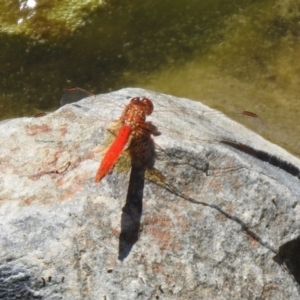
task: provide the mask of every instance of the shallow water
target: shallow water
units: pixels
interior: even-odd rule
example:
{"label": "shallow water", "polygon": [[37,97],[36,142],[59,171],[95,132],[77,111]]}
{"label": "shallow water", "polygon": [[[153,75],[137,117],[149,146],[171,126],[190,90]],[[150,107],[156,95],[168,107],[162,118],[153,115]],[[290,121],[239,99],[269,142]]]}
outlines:
{"label": "shallow water", "polygon": [[32,115],[41,110],[49,110],[58,108],[60,98],[66,88],[79,86],[95,93],[102,93],[129,86],[137,86],[201,101],[225,112],[247,110],[257,113],[264,121],[264,127],[255,129],[268,138],[299,155],[299,140],[297,134],[300,129],[299,72],[300,68],[299,51],[300,8],[296,0],[267,1],[231,1],[227,4],[220,0],[208,1],[167,1],[152,0],[142,2],[135,0],[125,2],[117,1],[109,1],[101,5],[95,4],[93,0],[86,4],[73,1],[51,2],[38,0],[36,7],[30,8],[26,0],[18,7],[12,0],[0,3],[4,9],[0,13],[1,25],[0,29],[1,61],[0,102],[2,119],[26,115]]}

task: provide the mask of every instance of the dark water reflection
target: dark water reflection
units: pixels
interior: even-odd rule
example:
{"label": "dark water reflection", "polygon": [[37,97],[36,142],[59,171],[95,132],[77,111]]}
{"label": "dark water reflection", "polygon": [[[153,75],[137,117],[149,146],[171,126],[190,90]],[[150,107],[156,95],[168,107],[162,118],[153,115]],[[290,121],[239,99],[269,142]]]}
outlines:
{"label": "dark water reflection", "polygon": [[[252,2],[253,1],[233,1],[225,5],[217,1],[189,1],[188,5],[185,1],[133,1],[111,1],[107,4],[87,14],[81,13],[85,24],[72,32],[64,23],[45,19],[45,10],[51,12],[51,7],[37,6],[35,17],[27,20],[30,34],[24,33],[17,33],[13,34],[4,32],[0,33],[1,57],[1,80],[0,85],[2,97],[1,102],[5,103],[6,109],[2,113],[2,118],[21,115],[30,107],[42,109],[57,107],[59,98],[63,91],[70,86],[80,86],[95,93],[105,92],[135,84],[135,76],[142,77],[146,74],[171,65],[191,59],[195,51],[204,51],[206,47],[218,38],[214,32],[220,27],[225,16]],[[15,7],[10,11],[13,16],[13,21],[17,22],[16,10],[19,10]]]}
{"label": "dark water reflection", "polygon": [[0,95],[1,119],[26,115],[32,115],[39,110],[50,110],[58,107],[61,95],[69,87],[79,86],[94,93],[102,93],[130,86],[138,86],[172,94],[201,100],[221,110],[251,110],[260,115],[268,124],[268,137],[297,153],[299,146],[297,133],[300,129],[299,113],[300,107],[299,94],[300,46],[299,48],[300,10],[296,0],[282,1],[262,1],[246,0],[224,1],[219,0],[205,1],[194,0],[190,1],[152,0],[141,1],[135,0],[125,1],[111,0],[95,8],[93,3],[77,6],[63,2],[40,0],[35,8],[20,10],[12,0],[1,3],[0,20],[3,26],[0,32],[0,60],[1,66]]}

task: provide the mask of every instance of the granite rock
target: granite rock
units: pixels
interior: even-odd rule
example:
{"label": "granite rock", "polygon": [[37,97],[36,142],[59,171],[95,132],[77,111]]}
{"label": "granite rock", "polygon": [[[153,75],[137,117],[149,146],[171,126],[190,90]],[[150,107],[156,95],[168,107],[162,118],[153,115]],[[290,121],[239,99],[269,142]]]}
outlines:
{"label": "granite rock", "polygon": [[[300,184],[300,161],[282,149],[235,122],[199,103],[136,88],[127,88],[112,93],[89,97],[75,104],[66,105],[57,111],[40,118],[21,118],[0,122],[0,201],[0,299],[226,299],[299,299],[299,254]],[[155,169],[148,170],[133,163],[131,169],[129,156],[124,153],[115,167],[100,183],[94,183],[95,172],[103,155],[113,136],[107,129],[113,119],[117,119],[130,97],[145,96],[153,100],[154,112],[149,118],[162,134],[153,138],[156,146]]]}

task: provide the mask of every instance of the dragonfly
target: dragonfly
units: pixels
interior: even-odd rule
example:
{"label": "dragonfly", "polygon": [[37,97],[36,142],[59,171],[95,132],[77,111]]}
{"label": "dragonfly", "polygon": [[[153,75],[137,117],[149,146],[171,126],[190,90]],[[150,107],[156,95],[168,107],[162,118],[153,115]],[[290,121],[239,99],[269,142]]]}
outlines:
{"label": "dragonfly", "polygon": [[101,163],[99,167],[95,178],[95,182],[100,182],[107,174],[112,168],[115,164],[121,153],[128,141],[131,136],[135,137],[144,135],[150,138],[151,135],[157,136],[161,134],[156,127],[150,122],[146,120],[146,116],[149,116],[153,111],[153,104],[151,100],[145,97],[135,97],[130,100],[130,102],[125,108],[119,120],[121,127],[118,132],[114,141],[109,148],[103,158]]}
{"label": "dragonfly", "polygon": [[[153,103],[151,100],[145,97],[133,97],[125,107],[118,121],[118,123],[114,128],[110,128],[110,130],[116,137],[114,141],[109,147],[100,164],[94,182],[100,182],[105,177],[114,166],[126,145],[129,143],[129,147],[131,153],[138,153],[137,148],[142,148],[137,141],[139,140],[141,145],[141,140],[147,141],[151,140],[151,135],[157,136],[161,134],[155,126],[151,122],[146,121],[146,117],[152,114],[154,108]],[[75,87],[67,90],[62,97],[60,102],[61,106],[79,101],[80,100],[93,94],[81,88]],[[130,139],[132,142],[128,143]]]}
{"label": "dragonfly", "polygon": [[[142,152],[147,152],[147,143],[152,143],[152,136],[159,136],[161,133],[153,123],[145,120],[154,112],[154,105],[152,100],[144,96],[140,96],[136,97],[132,97],[129,101],[129,103],[124,106],[119,117],[109,129],[109,130],[115,137],[102,159],[97,171],[94,181],[97,183],[101,181],[111,170],[114,166],[127,145],[127,149],[131,149],[131,153],[141,153],[140,156],[143,156]],[[80,105],[74,103],[82,99],[93,95],[93,94],[80,88],[70,88],[62,97],[60,102],[62,106],[73,103],[77,108],[86,109]],[[255,119],[260,119],[255,113],[248,111],[244,111],[239,113],[245,117]],[[206,115],[210,117],[212,116],[217,117],[221,115],[221,113],[213,111],[214,112],[206,112]],[[37,117],[44,116],[43,114],[38,114]],[[149,163],[149,169],[154,164]],[[92,111],[91,114],[95,114]]]}

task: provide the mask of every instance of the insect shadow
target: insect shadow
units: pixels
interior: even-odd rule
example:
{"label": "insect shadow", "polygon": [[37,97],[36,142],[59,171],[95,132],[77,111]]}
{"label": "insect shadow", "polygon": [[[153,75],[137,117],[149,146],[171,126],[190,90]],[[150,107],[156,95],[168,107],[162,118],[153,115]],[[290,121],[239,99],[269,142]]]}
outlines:
{"label": "insect shadow", "polygon": [[155,161],[155,144],[151,137],[151,135],[144,132],[143,134],[138,134],[133,136],[129,146],[128,151],[131,157],[131,170],[126,202],[122,210],[121,221],[121,232],[119,238],[119,254],[118,259],[122,261],[128,256],[132,248],[137,241],[138,240],[141,226],[141,219],[143,208],[143,196],[145,177],[145,173],[147,169],[152,169]]}
{"label": "insect shadow", "polygon": [[295,239],[287,242],[279,247],[279,251],[278,252],[272,259],[276,262],[290,273],[298,284],[297,288],[299,293],[300,291],[300,260],[299,256],[300,250],[300,236],[299,236]]}

